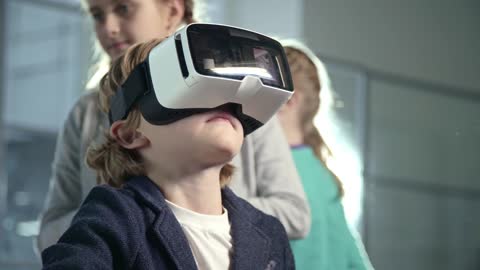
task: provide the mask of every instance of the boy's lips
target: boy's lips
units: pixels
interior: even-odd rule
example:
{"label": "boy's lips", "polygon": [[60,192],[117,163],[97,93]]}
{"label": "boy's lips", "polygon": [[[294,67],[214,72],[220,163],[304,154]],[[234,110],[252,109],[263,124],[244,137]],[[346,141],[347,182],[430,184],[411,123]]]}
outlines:
{"label": "boy's lips", "polygon": [[212,116],[207,119],[207,122],[216,121],[216,120],[221,121],[229,121],[232,126],[235,127],[234,120],[234,115],[233,117],[230,113],[222,111],[217,111],[219,112],[215,112]]}

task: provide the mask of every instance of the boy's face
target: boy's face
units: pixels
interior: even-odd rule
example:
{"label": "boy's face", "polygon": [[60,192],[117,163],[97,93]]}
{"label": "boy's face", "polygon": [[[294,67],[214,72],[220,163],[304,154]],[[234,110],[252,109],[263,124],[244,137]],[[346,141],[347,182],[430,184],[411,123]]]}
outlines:
{"label": "boy's face", "polygon": [[149,145],[140,150],[142,156],[152,163],[159,162],[165,158],[179,161],[196,163],[200,166],[205,167],[222,165],[228,162],[239,152],[242,145],[244,136],[242,126],[239,120],[229,113],[219,110],[196,114],[167,125],[152,125],[142,118],[140,125],[137,130],[149,139]]}

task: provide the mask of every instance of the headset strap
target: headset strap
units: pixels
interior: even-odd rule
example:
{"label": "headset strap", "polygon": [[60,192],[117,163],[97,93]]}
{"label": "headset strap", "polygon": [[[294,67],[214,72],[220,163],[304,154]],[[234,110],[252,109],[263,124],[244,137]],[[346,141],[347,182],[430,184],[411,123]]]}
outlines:
{"label": "headset strap", "polygon": [[117,91],[112,97],[110,101],[109,119],[111,124],[116,121],[120,120],[124,120],[127,116],[133,105],[137,102],[140,97],[149,93],[151,89],[150,89],[148,81],[149,77],[148,58],[146,60],[135,67],[130,74],[125,82],[119,87]]}

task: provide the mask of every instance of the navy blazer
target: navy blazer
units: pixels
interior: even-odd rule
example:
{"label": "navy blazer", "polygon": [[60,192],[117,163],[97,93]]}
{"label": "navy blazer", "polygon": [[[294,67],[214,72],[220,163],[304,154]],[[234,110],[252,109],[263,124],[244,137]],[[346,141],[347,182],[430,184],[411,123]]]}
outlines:
{"label": "navy blazer", "polygon": [[[164,197],[159,188],[148,177],[134,177],[119,189],[104,185],[95,187],[88,195],[68,229],[57,243],[42,252],[43,269],[193,269],[197,269],[194,258],[183,230],[165,201]],[[228,210],[233,244],[233,253],[231,259],[230,269],[270,269],[294,269],[294,261],[285,230],[277,219],[258,210],[242,199],[238,197],[228,188],[223,188],[222,193],[223,206]]]}

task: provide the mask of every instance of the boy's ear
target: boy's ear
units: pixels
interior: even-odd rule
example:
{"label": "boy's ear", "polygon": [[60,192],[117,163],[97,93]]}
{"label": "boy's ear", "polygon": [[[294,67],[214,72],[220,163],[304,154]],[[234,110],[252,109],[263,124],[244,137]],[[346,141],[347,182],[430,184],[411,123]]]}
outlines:
{"label": "boy's ear", "polygon": [[148,145],[149,141],[147,137],[145,137],[142,133],[135,129],[129,129],[125,127],[126,121],[124,120],[120,120],[114,122],[111,126],[109,132],[110,132],[110,136],[114,138],[121,146],[127,149],[138,149]]}

